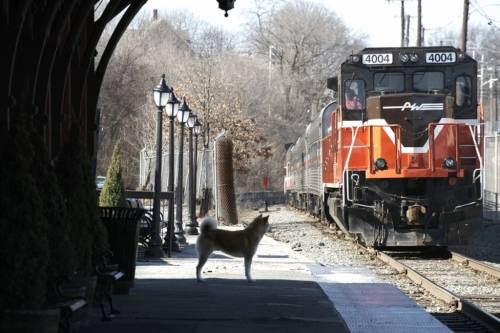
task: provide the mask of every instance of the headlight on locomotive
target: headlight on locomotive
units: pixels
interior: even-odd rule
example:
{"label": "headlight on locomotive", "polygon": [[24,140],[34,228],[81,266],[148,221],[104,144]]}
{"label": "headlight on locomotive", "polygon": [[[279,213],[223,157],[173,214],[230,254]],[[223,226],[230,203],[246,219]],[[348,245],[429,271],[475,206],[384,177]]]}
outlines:
{"label": "headlight on locomotive", "polygon": [[401,53],[399,56],[400,61],[403,63],[405,63],[409,61],[409,55],[405,53]]}
{"label": "headlight on locomotive", "polygon": [[443,166],[448,169],[455,169],[456,167],[456,161],[451,157],[447,157],[443,162]]}
{"label": "headlight on locomotive", "polygon": [[382,158],[378,158],[374,163],[376,169],[379,170],[383,170],[387,168],[387,164],[386,160]]}
{"label": "headlight on locomotive", "polygon": [[351,55],[350,57],[350,61],[354,63],[358,63],[360,60],[360,56],[358,55]]}
{"label": "headlight on locomotive", "polygon": [[418,54],[414,53],[410,55],[410,61],[414,63],[418,62],[419,58]]}

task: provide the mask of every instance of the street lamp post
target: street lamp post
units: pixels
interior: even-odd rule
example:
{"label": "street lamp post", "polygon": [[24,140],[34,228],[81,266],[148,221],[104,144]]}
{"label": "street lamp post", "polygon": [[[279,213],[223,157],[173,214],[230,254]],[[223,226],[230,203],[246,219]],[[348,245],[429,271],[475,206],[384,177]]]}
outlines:
{"label": "street lamp post", "polygon": [[194,207],[193,211],[196,219],[196,203],[197,183],[197,174],[198,176],[197,167],[197,162],[198,162],[197,158],[198,146],[198,138],[201,133],[202,129],[202,125],[201,122],[197,119],[194,129],[195,140],[194,153],[193,160],[194,158],[194,173],[193,171],[194,179],[193,189],[194,197]]}
{"label": "street lamp post", "polygon": [[[177,115],[179,106],[179,102],[174,93],[173,89],[172,87],[170,97],[167,103],[166,112],[169,119],[169,158],[168,191],[174,194],[174,176],[175,178],[174,169],[174,121]],[[179,251],[179,245],[176,239],[173,235],[174,219],[174,197],[172,197],[169,202],[168,211],[168,221],[167,234],[164,240],[164,249],[165,247],[169,258],[171,255],[172,251]]]}
{"label": "street lamp post", "polygon": [[194,188],[195,176],[194,172],[193,147],[193,133],[195,126],[197,122],[197,116],[192,113],[191,114],[187,122],[187,126],[189,129],[189,176],[188,180],[189,196],[189,222],[187,225],[187,230],[186,230],[189,235],[198,235],[198,229],[197,231],[198,224],[196,218],[195,205],[196,207],[195,198]]}
{"label": "street lamp post", "polygon": [[186,244],[186,241],[182,224],[182,219],[183,185],[183,151],[184,131],[184,127],[189,117],[191,111],[184,97],[183,101],[179,108],[178,107],[177,119],[180,124],[179,144],[178,165],[177,185],[176,202],[176,213],[175,234],[177,241],[182,244]]}
{"label": "street lamp post", "polygon": [[165,76],[163,73],[160,83],[153,88],[153,95],[154,101],[158,109],[157,115],[156,132],[156,154],[155,177],[153,204],[153,224],[151,232],[151,240],[148,251],[148,256],[155,258],[160,258],[164,255],[161,246],[162,242],[160,234],[161,233],[160,216],[160,200],[159,195],[161,191],[161,173],[162,151],[162,113],[170,97],[171,89],[166,85]]}

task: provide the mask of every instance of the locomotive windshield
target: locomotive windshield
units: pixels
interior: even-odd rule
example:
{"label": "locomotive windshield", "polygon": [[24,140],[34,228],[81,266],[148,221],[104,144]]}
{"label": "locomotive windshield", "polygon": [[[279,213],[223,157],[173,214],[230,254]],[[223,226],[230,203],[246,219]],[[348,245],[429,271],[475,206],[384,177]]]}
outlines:
{"label": "locomotive windshield", "polygon": [[442,90],[444,87],[444,74],[441,72],[437,72],[433,71],[433,72],[427,71],[429,72],[415,72],[413,75],[413,89],[417,92],[431,92],[437,90]]}
{"label": "locomotive windshield", "polygon": [[375,73],[374,78],[374,90],[378,92],[400,92],[404,91],[404,74],[397,72],[383,72],[381,73]]}

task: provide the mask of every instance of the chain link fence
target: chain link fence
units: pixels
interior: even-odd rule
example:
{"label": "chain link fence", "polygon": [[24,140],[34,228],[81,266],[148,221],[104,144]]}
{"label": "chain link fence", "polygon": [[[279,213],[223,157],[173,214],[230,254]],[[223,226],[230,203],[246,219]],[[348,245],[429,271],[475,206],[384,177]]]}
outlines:
{"label": "chain link fence", "polygon": [[498,192],[500,188],[499,170],[500,166],[498,162],[500,143],[500,133],[495,133],[493,134],[485,135],[484,158],[483,196],[483,214],[486,219],[498,221],[500,220],[500,205]]}
{"label": "chain link fence", "polygon": [[[196,199],[200,198],[204,189],[213,189],[213,149],[198,150],[197,156]],[[139,189],[153,191],[154,189],[154,174],[156,162],[156,156],[154,152],[144,149],[140,151],[139,184]],[[168,180],[169,154],[165,152],[162,156],[161,187],[161,191],[167,191],[168,187]],[[184,195],[183,202],[186,203],[190,191],[186,191],[188,183],[189,171],[189,155],[186,151],[183,155],[183,163],[184,163],[182,180],[183,178]],[[178,162],[178,151],[174,155],[174,180],[175,188],[177,188]]]}

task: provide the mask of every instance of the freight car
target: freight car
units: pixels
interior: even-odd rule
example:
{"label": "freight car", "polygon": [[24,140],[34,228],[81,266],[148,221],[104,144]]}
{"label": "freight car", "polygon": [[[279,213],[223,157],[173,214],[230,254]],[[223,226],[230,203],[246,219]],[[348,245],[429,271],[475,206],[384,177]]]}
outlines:
{"label": "freight car", "polygon": [[442,246],[465,243],[469,233],[481,224],[481,129],[477,114],[477,62],[468,55],[453,47],[422,47],[418,48],[367,48],[351,56],[341,64],[339,77],[329,78],[329,87],[337,92],[337,100],[326,105],[317,117],[308,125],[303,134],[287,151],[285,165],[285,193],[289,204],[322,216],[326,219],[337,224],[344,232],[357,235],[365,244],[377,247],[426,246]]}

